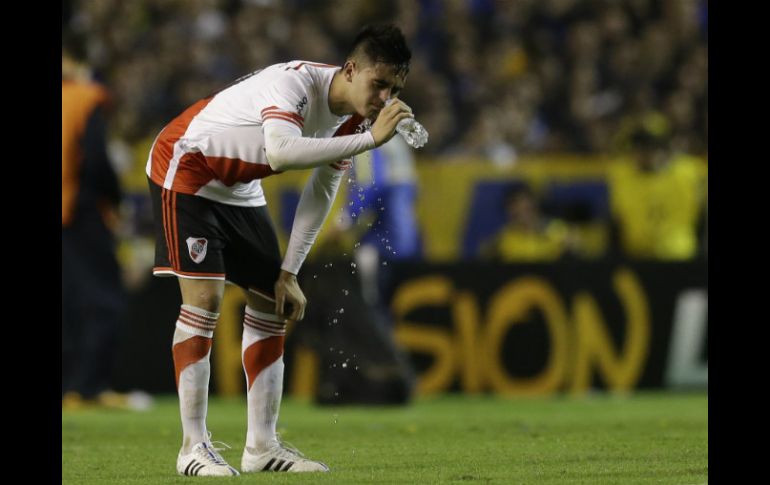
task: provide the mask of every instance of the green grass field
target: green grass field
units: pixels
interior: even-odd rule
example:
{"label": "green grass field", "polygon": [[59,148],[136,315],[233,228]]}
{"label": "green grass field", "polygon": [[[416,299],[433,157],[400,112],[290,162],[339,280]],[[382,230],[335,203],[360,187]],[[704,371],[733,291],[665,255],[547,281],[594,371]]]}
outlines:
{"label": "green grass field", "polygon": [[[708,482],[708,398],[706,393],[684,394],[639,393],[626,397],[598,395],[585,398],[521,399],[452,396],[420,400],[407,408],[319,407],[285,399],[278,427],[283,439],[302,450],[307,456],[326,462],[333,471],[327,474],[251,474],[230,478],[177,477],[174,464],[181,436],[177,404],[174,397],[160,397],[151,411],[140,413],[100,410],[66,412],[62,413],[62,484],[128,484],[221,483],[225,481],[246,481],[250,483],[323,483],[346,484],[382,483],[405,484],[446,483],[543,484],[700,484]],[[208,424],[214,438],[233,446],[221,454],[235,467],[240,468],[240,456],[245,438],[245,400],[211,399]]]}

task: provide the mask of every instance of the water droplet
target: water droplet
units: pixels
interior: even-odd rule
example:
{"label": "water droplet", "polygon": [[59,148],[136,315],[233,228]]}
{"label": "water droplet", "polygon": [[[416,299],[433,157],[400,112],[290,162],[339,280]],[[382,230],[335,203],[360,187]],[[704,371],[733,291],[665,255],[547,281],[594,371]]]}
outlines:
{"label": "water droplet", "polygon": [[387,266],[387,261],[383,261],[382,266]]}
{"label": "water droplet", "polygon": [[351,267],[355,268],[357,266],[355,262],[351,262],[350,265]]}
{"label": "water droplet", "polygon": [[351,206],[353,206],[354,202],[352,201],[350,201],[348,205]]}
{"label": "water droplet", "polygon": [[332,323],[336,324],[337,322],[338,324],[338,319],[336,318],[335,317],[332,321]]}
{"label": "water droplet", "polygon": [[345,289],[342,290],[343,294],[347,296],[349,293],[349,291]]}
{"label": "water droplet", "polygon": [[[360,247],[361,243],[359,242],[357,242],[354,246],[354,248],[356,248]],[[371,227],[371,224],[370,225]]]}
{"label": "water droplet", "polygon": [[[336,424],[338,423],[338,415],[334,414],[336,415],[333,415],[333,423]],[[335,392],[335,396],[339,395],[337,394],[339,393]]]}
{"label": "water droplet", "polygon": [[343,368],[347,368],[347,363],[342,363],[341,366]]}
{"label": "water droplet", "polygon": [[340,308],[339,313],[342,314],[344,313],[344,308]]}
{"label": "water droplet", "polygon": [[317,275],[313,275],[313,279],[317,279],[318,275],[316,274]]}
{"label": "water droplet", "polygon": [[358,370],[359,368],[359,366],[355,366],[355,370]]}
{"label": "water droplet", "polygon": [[385,207],[381,207],[380,209],[381,211],[385,211]]}
{"label": "water droplet", "polygon": [[343,350],[339,350],[339,354],[343,354],[345,352]]}
{"label": "water droplet", "polygon": [[377,199],[378,202],[381,202],[382,200],[381,196],[380,198],[379,196]]}

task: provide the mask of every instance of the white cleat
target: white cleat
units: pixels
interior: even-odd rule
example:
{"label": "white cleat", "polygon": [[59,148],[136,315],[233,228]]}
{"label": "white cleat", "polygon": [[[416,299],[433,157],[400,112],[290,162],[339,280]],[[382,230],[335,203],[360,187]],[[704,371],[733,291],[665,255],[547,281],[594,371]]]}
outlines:
{"label": "white cleat", "polygon": [[280,442],[276,442],[268,451],[261,453],[256,452],[252,453],[248,447],[244,451],[242,458],[241,467],[242,472],[256,472],[269,471],[292,472],[329,472],[329,467],[323,463],[307,459],[298,450],[291,448]]}
{"label": "white cleat", "polygon": [[239,472],[227,463],[218,452],[219,449],[213,447],[211,443],[201,442],[193,446],[190,453],[183,455],[180,453],[177,460],[177,471],[180,475],[191,476],[238,476]]}

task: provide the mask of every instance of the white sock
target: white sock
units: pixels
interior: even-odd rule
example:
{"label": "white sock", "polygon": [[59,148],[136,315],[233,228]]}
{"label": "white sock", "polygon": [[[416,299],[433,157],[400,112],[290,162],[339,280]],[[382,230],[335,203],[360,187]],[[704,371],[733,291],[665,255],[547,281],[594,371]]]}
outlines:
{"label": "white sock", "polygon": [[277,442],[276,427],[282,394],[284,369],[283,356],[285,325],[283,320],[275,315],[257,311],[246,306],[242,344],[242,360],[247,382],[247,395],[248,423],[246,445],[250,452],[255,453],[266,451],[271,445]]}
{"label": "white sock", "polygon": [[195,444],[208,440],[206,425],[210,363],[209,359],[212,343],[213,333],[219,314],[188,305],[182,305],[173,340],[173,353],[183,433],[182,455],[188,453]]}

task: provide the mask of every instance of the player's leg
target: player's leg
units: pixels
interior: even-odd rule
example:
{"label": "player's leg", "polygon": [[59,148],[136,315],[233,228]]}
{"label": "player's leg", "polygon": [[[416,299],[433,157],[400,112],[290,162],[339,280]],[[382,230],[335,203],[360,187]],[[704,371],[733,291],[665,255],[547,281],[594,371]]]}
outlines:
{"label": "player's leg", "polygon": [[202,476],[227,476],[238,475],[237,471],[228,465],[211,443],[206,426],[210,372],[210,354],[213,341],[213,334],[219,315],[219,309],[224,290],[224,280],[193,279],[178,277],[182,296],[182,303],[173,338],[173,356],[183,431],[183,443],[177,459],[177,472],[183,475]]}
{"label": "player's leg", "polygon": [[180,453],[185,454],[189,453],[194,445],[208,440],[206,425],[208,394],[210,375],[210,353],[213,342],[214,331],[219,315],[219,308],[224,290],[224,280],[200,280],[178,277],[182,298],[182,304],[175,327],[172,348],[176,382],[180,403],[180,410],[183,432],[183,441]]}
{"label": "player's leg", "polygon": [[213,202],[198,197],[171,192],[149,183],[155,218],[156,248],[154,274],[160,276],[177,276],[182,296],[182,302],[173,337],[172,350],[183,432],[183,441],[177,460],[177,472],[184,475],[213,476],[231,476],[239,473],[227,464],[212,446],[206,426],[210,369],[210,353],[224,289],[224,264],[222,254],[224,243],[213,213]]}
{"label": "player's leg", "polygon": [[274,302],[247,290],[246,295],[247,303],[243,323],[242,358],[247,384],[248,424],[246,446],[252,454],[262,453],[277,443],[276,427],[283,387],[283,374],[284,368],[283,355],[286,324],[284,320],[275,315]]}
{"label": "player's leg", "polygon": [[242,457],[241,470],[245,472],[273,471],[298,472],[329,471],[325,464],[305,458],[302,454],[280,442],[276,432],[283,388],[284,366],[283,357],[284,343],[287,321],[275,315],[274,300],[258,290],[247,291],[247,305],[245,313],[242,347],[242,358],[247,381],[248,424],[246,446]]}
{"label": "player's leg", "polygon": [[242,356],[247,386],[247,405],[248,421],[247,438],[241,466],[243,472],[268,471],[327,471],[328,467],[320,463],[308,460],[281,444],[276,434],[276,426],[280,407],[283,385],[284,365],[283,360],[284,340],[287,322],[275,314],[274,285],[280,272],[281,259],[277,239],[265,207],[248,208],[218,207],[217,212],[223,225],[230,225],[238,228],[237,239],[223,251],[229,280],[247,290],[242,343]]}

